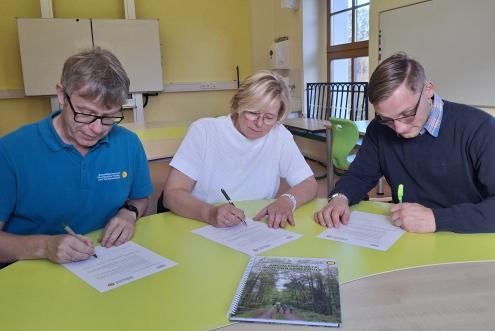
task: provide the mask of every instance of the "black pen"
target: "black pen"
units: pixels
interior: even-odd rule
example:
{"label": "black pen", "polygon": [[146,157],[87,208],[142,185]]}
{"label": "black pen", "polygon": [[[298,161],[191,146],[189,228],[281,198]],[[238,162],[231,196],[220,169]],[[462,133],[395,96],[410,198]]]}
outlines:
{"label": "black pen", "polygon": [[[224,196],[230,205],[234,206],[235,208],[235,205],[230,198],[227,193],[223,188],[221,188],[221,192]],[[243,222],[246,227],[247,225],[247,224],[245,220],[242,220],[242,222]]]}
{"label": "black pen", "polygon": [[[67,225],[62,223],[62,226],[64,229],[68,234],[73,236],[81,242],[85,244],[87,243],[85,242]],[[97,258],[98,256],[95,254],[93,254],[93,257]]]}

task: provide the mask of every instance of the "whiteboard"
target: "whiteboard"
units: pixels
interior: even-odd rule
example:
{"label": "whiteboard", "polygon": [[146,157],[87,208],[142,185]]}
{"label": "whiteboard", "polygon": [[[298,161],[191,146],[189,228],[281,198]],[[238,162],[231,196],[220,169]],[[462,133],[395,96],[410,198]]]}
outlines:
{"label": "whiteboard", "polygon": [[495,22],[493,18],[495,11],[495,1],[489,0],[466,1],[462,0],[433,0],[387,11],[380,13],[380,43],[382,60],[398,51],[403,51],[420,62],[425,68],[427,76],[436,86],[436,90],[442,98],[452,101],[483,107],[495,106],[495,44],[493,34],[495,30]]}
{"label": "whiteboard", "polygon": [[56,91],[55,87],[56,83],[60,81],[63,64],[68,57],[83,49],[92,47],[91,30],[90,19],[31,19],[19,18],[17,21],[23,78],[25,91],[25,95],[55,95]]}
{"label": "whiteboard", "polygon": [[107,49],[114,53],[121,62],[130,79],[130,92],[163,91],[163,73],[162,71],[158,20],[118,19],[92,19],[92,23],[94,40],[94,45]]}
{"label": "whiteboard", "polygon": [[83,49],[100,46],[113,52],[121,62],[130,79],[130,92],[163,91],[163,84],[158,20],[132,20],[76,19],[27,19],[19,18],[17,20],[22,68],[25,92],[26,95],[56,95],[55,84],[59,82],[64,62],[70,56]]}

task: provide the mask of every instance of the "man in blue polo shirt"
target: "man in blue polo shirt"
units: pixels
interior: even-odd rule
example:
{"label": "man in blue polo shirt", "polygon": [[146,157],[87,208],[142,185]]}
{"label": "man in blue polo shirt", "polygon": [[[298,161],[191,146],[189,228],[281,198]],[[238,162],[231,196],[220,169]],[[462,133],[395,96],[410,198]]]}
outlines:
{"label": "man in blue polo shirt", "polygon": [[76,233],[82,234],[104,227],[100,239],[101,245],[107,247],[124,243],[132,238],[137,220],[145,212],[152,189],[147,160],[141,144],[136,135],[117,125],[123,118],[122,105],[128,97],[129,79],[118,59],[111,53],[100,48],[80,52],[66,60],[64,65],[61,80],[56,86],[57,95],[61,110],[36,123],[24,126],[0,139],[0,262],[12,262],[16,260],[45,258],[57,263],[84,260],[94,254],[93,244],[89,238],[82,236],[76,237],[65,234],[63,223],[70,226]]}
{"label": "man in blue polo shirt", "polygon": [[[495,166],[495,118],[479,109],[441,99],[431,82],[427,81],[423,67],[405,54],[399,53],[383,61],[372,74],[369,85],[369,98],[375,109],[376,116],[369,126],[362,146],[355,160],[330,193],[328,204],[315,214],[315,221],[326,227],[337,227],[348,222],[349,206],[362,200],[383,174],[392,188],[393,201],[398,203],[390,208],[390,217],[394,224],[410,232],[450,231],[467,233],[480,232],[495,232],[495,177],[493,173]],[[403,184],[403,201],[399,201],[397,192],[399,184]]]}

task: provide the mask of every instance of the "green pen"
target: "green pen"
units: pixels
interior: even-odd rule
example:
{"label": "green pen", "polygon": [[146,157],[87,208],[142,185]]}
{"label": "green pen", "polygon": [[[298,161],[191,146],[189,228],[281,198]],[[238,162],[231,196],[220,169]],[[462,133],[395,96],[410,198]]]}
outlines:
{"label": "green pen", "polygon": [[399,202],[400,203],[404,202],[403,201],[403,196],[404,188],[403,184],[399,184],[398,187],[397,194]]}

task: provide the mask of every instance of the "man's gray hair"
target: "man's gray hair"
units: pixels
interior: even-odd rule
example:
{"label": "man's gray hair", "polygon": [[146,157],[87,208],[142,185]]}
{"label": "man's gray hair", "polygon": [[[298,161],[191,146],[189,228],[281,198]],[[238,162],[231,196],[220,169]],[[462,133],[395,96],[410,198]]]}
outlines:
{"label": "man's gray hair", "polygon": [[84,50],[70,57],[65,61],[62,72],[61,83],[65,91],[69,96],[73,93],[77,91],[82,97],[94,100],[108,109],[124,104],[128,96],[130,81],[120,61],[110,51],[98,47],[90,49]]}

